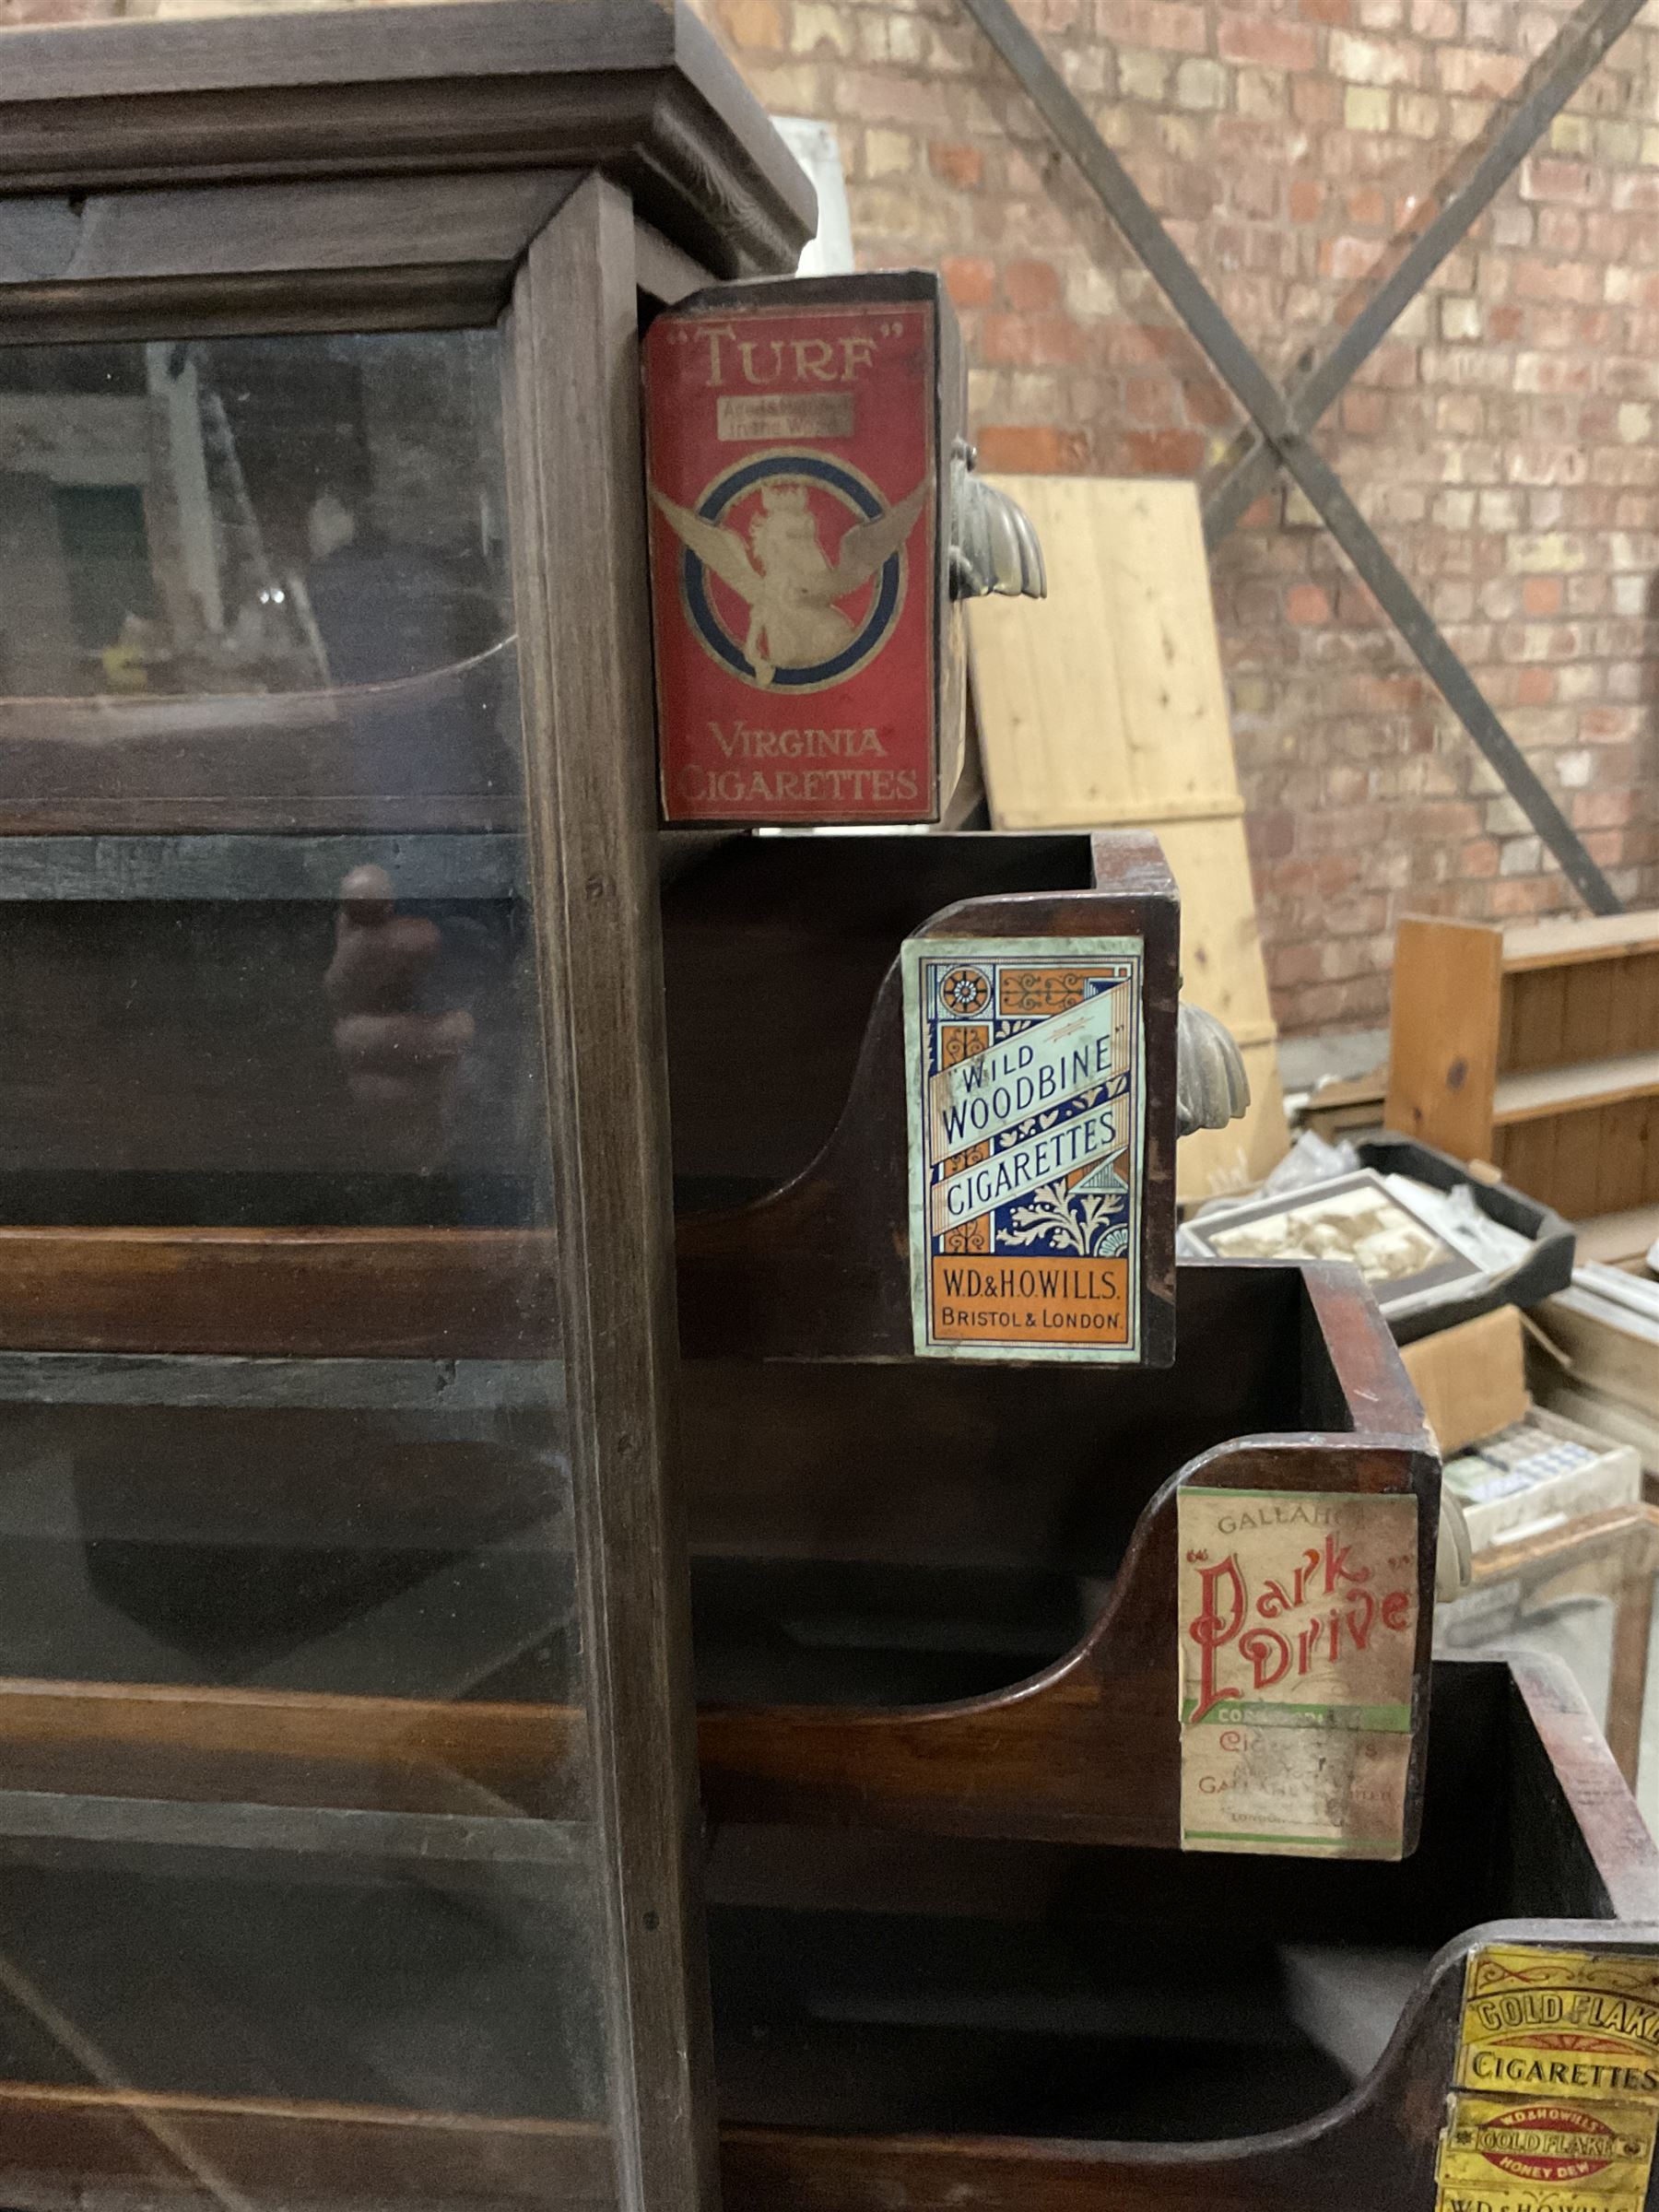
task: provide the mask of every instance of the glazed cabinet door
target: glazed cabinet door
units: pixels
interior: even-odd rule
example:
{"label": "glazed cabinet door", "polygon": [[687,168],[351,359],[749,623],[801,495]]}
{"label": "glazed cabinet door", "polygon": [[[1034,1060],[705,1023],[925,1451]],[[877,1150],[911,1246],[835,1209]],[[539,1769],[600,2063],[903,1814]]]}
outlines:
{"label": "glazed cabinet door", "polygon": [[704,2191],[703,2015],[686,1888],[695,1823],[677,1548],[662,1490],[671,1295],[638,435],[633,210],[618,189],[589,178],[533,242],[493,327],[150,337],[0,347],[0,2203],[686,2207]]}

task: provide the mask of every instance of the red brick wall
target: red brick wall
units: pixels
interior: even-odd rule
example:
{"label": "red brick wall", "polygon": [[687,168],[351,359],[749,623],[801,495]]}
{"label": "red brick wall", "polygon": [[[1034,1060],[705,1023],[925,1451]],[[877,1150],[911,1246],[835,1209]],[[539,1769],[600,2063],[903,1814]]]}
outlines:
{"label": "red brick wall", "polygon": [[[1358,378],[1319,441],[1623,896],[1659,904],[1652,618],[1659,538],[1659,30],[1630,31],[1531,162]],[[869,265],[942,264],[962,312],[973,363],[973,410],[985,462],[1008,469],[1197,475],[1231,437],[1236,409],[955,0],[699,0],[758,91],[775,112],[825,117],[838,126],[861,257]],[[1250,343],[1283,370],[1354,301],[1429,188],[1556,28],[1559,0],[1018,0],[1063,70]],[[1391,927],[1405,910],[1501,919],[1573,906],[1561,877],[1322,531],[1287,512],[1282,492],[1261,505],[1215,558],[1215,582],[1275,1003],[1287,1031],[1369,1024],[1385,1018]],[[0,0],[1,22],[193,10],[189,0]]]}
{"label": "red brick wall", "polygon": [[[1653,594],[1659,541],[1659,33],[1632,30],[1328,418],[1318,441],[1624,897],[1659,903],[1659,843],[1653,802]],[[1199,475],[1239,423],[1233,404],[955,0],[705,0],[705,11],[772,110],[828,118],[839,128],[860,256],[870,265],[941,263],[961,311],[973,362],[972,412],[986,463],[1009,469]],[[1064,73],[1253,347],[1283,371],[1353,302],[1434,182],[1567,10],[1499,0],[1018,0]],[[1287,1031],[1363,1025],[1385,1019],[1392,925],[1406,910],[1498,919],[1574,907],[1562,878],[1324,534],[1287,511],[1278,492],[1217,552],[1214,577],[1275,1004]]]}

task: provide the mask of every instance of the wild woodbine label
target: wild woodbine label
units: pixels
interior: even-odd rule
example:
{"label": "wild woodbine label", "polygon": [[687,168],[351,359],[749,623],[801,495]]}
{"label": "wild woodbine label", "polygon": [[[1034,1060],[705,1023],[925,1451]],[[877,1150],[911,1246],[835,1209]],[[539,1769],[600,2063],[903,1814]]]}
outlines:
{"label": "wild woodbine label", "polygon": [[1144,1097],[1141,938],[1033,939],[913,939],[902,948],[907,1052],[912,1298],[916,1350],[923,1355],[1130,1361],[1138,1358]]}
{"label": "wild woodbine label", "polygon": [[1454,2077],[1438,2153],[1436,2212],[1642,2212],[1659,2121],[1659,1959],[1495,1945],[1474,1951],[1466,1965],[1464,2010]]}
{"label": "wild woodbine label", "polygon": [[1392,1860],[1402,1856],[1418,1622],[1418,1504],[1414,1496],[1256,1490],[1184,1485],[1178,1493],[1182,1848]]}

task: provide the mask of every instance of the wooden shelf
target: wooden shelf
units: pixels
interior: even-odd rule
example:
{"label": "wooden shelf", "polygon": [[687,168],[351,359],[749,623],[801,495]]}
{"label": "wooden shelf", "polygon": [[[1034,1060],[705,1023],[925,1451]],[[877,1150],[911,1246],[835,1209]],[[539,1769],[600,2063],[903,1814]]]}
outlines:
{"label": "wooden shelf", "polygon": [[615,2212],[618,2203],[611,2132],[598,2122],[495,2121],[450,2112],[265,2097],[218,2100],[183,2091],[152,2092],[20,2082],[0,2085],[0,2176],[15,2172],[58,2193],[44,2201],[70,2204],[101,2189],[122,2202],[165,2203],[194,2197],[177,2147],[185,2144],[197,2170],[210,2171],[219,2194],[234,2188],[237,2202],[276,2212],[291,2202],[295,2176],[304,2176],[308,2202],[356,2212],[364,2205],[390,2206],[411,2201],[441,2212]]}
{"label": "wooden shelf", "polygon": [[260,832],[214,834],[0,835],[0,902],[71,901],[332,901],[347,874],[364,865],[381,866],[392,877],[399,900],[521,900],[527,894],[524,839],[517,834],[430,830],[385,835],[316,835]]}
{"label": "wooden shelf", "polygon": [[585,1724],[571,1708],[467,1701],[447,1702],[227,1689],[0,1679],[0,1839],[371,1857],[418,1864],[450,1861],[571,1865],[589,1806]]}
{"label": "wooden shelf", "polygon": [[1499,1077],[1495,1088],[1492,1116],[1493,1127],[1500,1128],[1526,1121],[1659,1095],[1659,1051],[1613,1059],[1592,1061]]}
{"label": "wooden shelf", "polygon": [[331,1357],[318,1359],[170,1354],[0,1351],[0,1403],[70,1406],[150,1406],[181,1409],[302,1409],[421,1414],[488,1420],[502,1413],[555,1411],[564,1400],[564,1369],[559,1360]]}
{"label": "wooden shelf", "polygon": [[1503,959],[1506,972],[1513,973],[1659,951],[1659,915],[1646,912],[1545,923],[1503,932]]}
{"label": "wooden shelf", "polygon": [[456,1865],[558,1868],[583,1877],[592,1853],[592,1835],[586,1825],[468,1812],[390,1812],[378,1807],[282,1806],[254,1801],[194,1804],[169,1797],[152,1799],[82,1793],[30,1792],[0,1787],[0,1843],[66,1843],[172,1852],[227,1851],[344,1859],[362,1858],[406,1866]]}
{"label": "wooden shelf", "polygon": [[1470,1160],[1490,1161],[1512,1188],[1573,1221],[1659,1204],[1659,914],[1648,912],[1510,930],[1429,918],[1407,918],[1396,937],[1386,1121],[1388,1129]]}
{"label": "wooden shelf", "polygon": [[0,1340],[11,1353],[75,1352],[430,1359],[544,1358],[559,1340],[552,1232],[526,1230],[391,1230],[76,1229],[0,1229]]}

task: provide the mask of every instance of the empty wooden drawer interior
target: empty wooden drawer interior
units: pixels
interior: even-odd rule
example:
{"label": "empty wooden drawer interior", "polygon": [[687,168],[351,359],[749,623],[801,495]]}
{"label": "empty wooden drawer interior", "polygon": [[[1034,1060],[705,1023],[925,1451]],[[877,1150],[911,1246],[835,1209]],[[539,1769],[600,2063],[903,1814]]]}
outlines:
{"label": "empty wooden drawer interior", "polygon": [[[1177,1482],[1263,1490],[1394,1492],[1417,1502],[1418,1580],[1431,1574],[1438,1468],[1386,1330],[1359,1286],[1337,1270],[1199,1265],[1182,1269],[1176,1366],[1135,1372],[917,1361],[690,1361],[684,1377],[700,1747],[706,1802],[720,1818],[884,1819],[897,1826],[1164,1843],[1178,1835]],[[1426,1627],[1418,1645],[1418,1688],[1426,1688]]]}
{"label": "empty wooden drawer interior", "polygon": [[1441,1664],[1422,1840],[1415,1858],[1395,1867],[903,1839],[878,1832],[735,1827],[716,1836],[712,1869],[717,2034],[726,2202],[745,2212],[785,2201],[833,2212],[960,2202],[999,2212],[1041,2205],[1102,2212],[1140,2206],[1235,2206],[1309,2212],[1337,2205],[1430,2205],[1470,1947],[1498,1941],[1628,1947],[1659,1968],[1659,1857],[1571,1684],[1535,1662]]}
{"label": "empty wooden drawer interior", "polygon": [[665,838],[664,930],[677,1205],[682,1213],[748,1203],[805,1172],[829,1142],[848,1099],[877,995],[905,938],[959,900],[1090,890],[1099,880],[1093,840],[1086,836],[947,833],[920,839],[810,834],[701,839],[677,833]]}

